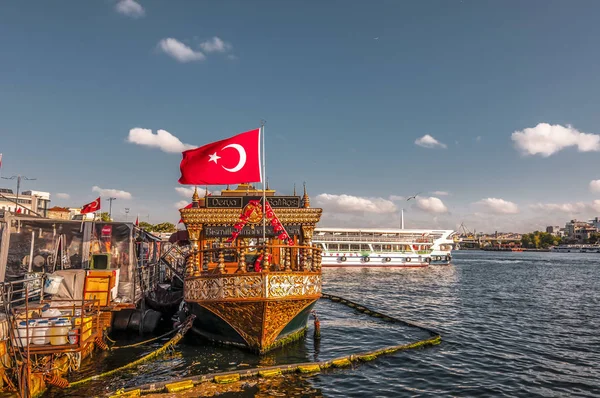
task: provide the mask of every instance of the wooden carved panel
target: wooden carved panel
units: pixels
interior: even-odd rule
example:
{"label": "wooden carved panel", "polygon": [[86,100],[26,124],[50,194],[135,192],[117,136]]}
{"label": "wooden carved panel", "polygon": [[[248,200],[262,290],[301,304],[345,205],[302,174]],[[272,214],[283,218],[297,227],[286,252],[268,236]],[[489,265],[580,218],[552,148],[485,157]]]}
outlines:
{"label": "wooden carved panel", "polygon": [[263,347],[268,347],[274,342],[279,334],[291,320],[305,308],[315,301],[315,299],[303,299],[300,300],[270,301],[266,303],[264,319],[264,323],[265,327],[263,331],[264,335],[262,339]]}
{"label": "wooden carved panel", "polygon": [[263,327],[263,313],[264,303],[260,302],[207,302],[200,305],[212,312],[226,322],[245,340],[249,347],[254,348],[260,348],[261,339]]}

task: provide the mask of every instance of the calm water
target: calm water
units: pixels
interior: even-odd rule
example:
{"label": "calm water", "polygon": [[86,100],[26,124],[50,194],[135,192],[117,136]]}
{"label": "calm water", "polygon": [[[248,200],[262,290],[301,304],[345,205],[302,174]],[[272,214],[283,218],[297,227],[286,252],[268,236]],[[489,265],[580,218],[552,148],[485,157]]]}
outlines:
{"label": "calm water", "polygon": [[[293,376],[257,384],[252,382],[241,392],[231,393],[227,397],[282,396],[326,397],[365,396],[391,397],[404,396],[496,396],[551,397],[576,396],[599,397],[600,391],[600,254],[526,253],[496,253],[476,251],[458,251],[453,266],[411,270],[324,269],[324,291],[342,296],[403,319],[415,321],[442,332],[443,343],[436,347],[398,353],[349,369],[331,371],[309,378]],[[80,389],[51,393],[47,396],[88,396],[138,384],[221,370],[243,369],[250,366],[324,359],[417,339],[426,336],[417,330],[384,324],[337,304],[322,300],[316,306],[322,325],[322,340],[315,344],[310,333],[305,340],[262,358],[231,348],[218,348],[193,339],[186,339],[173,354],[128,373],[91,383]],[[152,350],[144,347],[108,357],[101,355],[83,365],[83,374],[119,366]]]}

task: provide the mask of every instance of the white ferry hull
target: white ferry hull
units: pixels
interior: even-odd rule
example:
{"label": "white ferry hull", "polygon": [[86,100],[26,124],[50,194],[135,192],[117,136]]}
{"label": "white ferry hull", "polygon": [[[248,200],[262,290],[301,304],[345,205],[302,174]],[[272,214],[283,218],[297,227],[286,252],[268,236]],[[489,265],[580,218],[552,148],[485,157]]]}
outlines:
{"label": "white ferry hull", "polygon": [[430,262],[430,255],[417,256],[408,254],[406,255],[398,255],[398,253],[387,255],[383,253],[364,257],[359,255],[355,255],[351,253],[346,254],[338,253],[322,253],[322,267],[345,267],[366,268],[397,267],[412,268],[427,267]]}

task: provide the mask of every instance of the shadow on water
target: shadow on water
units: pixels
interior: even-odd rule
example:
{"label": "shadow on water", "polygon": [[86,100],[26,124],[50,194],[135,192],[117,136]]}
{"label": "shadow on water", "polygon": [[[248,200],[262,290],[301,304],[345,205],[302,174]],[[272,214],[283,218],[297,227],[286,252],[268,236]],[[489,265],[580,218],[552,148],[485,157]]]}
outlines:
{"label": "shadow on water", "polygon": [[[380,397],[419,396],[435,397],[444,396],[520,396],[525,397],[600,396],[600,310],[600,255],[590,254],[531,253],[460,251],[455,253],[453,266],[422,269],[324,269],[323,291],[349,299],[398,318],[417,322],[442,332],[443,343],[436,347],[400,352],[350,369],[334,370],[309,378],[296,375],[242,383],[236,391],[221,396],[236,397],[293,396],[317,397],[376,396]],[[89,396],[139,384],[213,372],[327,359],[389,345],[410,342],[425,336],[420,331],[381,322],[338,304],[321,299],[315,308],[321,321],[322,340],[316,346],[312,336],[312,320],[305,339],[261,357],[233,348],[216,346],[190,336],[179,344],[174,353],[143,365],[134,370],[93,382],[78,389],[49,392],[48,397]],[[149,347],[99,355],[82,365],[81,378],[120,366],[159,347],[159,342]]]}

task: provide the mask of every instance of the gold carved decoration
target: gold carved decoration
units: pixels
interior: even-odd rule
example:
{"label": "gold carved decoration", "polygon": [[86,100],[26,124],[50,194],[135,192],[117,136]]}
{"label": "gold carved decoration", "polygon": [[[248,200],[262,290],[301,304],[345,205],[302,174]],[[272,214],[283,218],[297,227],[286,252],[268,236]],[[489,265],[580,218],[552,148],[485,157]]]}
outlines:
{"label": "gold carved decoration", "polygon": [[264,322],[265,326],[263,340],[263,348],[268,347],[275,342],[276,339],[288,323],[294,318],[305,308],[315,301],[315,299],[303,299],[301,300],[270,301],[266,303]]}
{"label": "gold carved decoration", "polygon": [[184,297],[186,301],[202,302],[216,300],[264,299],[285,298],[309,296],[321,296],[321,273],[297,273],[291,272],[269,273],[257,273],[243,274],[239,273],[228,276],[217,277],[205,276],[193,278],[186,278],[185,282]]}
{"label": "gold carved decoration", "polygon": [[[239,217],[242,209],[226,209],[204,208],[190,208],[180,210],[183,221],[187,227],[195,226],[204,224],[213,225],[234,225],[239,221]],[[291,209],[285,208],[276,208],[274,210],[281,223],[285,226],[287,224],[304,224],[316,225],[320,220],[323,209],[317,208],[295,208]]]}
{"label": "gold carved decoration", "polygon": [[267,349],[274,343],[281,332],[289,322],[297,316],[304,309],[316,301],[316,298],[310,299],[290,300],[259,302],[208,302],[200,304],[205,308],[218,316],[227,323],[245,340],[249,347],[261,352]]}
{"label": "gold carved decoration", "polygon": [[249,347],[259,349],[262,330],[262,325],[263,303],[259,302],[212,302],[208,303],[202,303],[203,307],[212,312],[228,324],[245,340]]}

